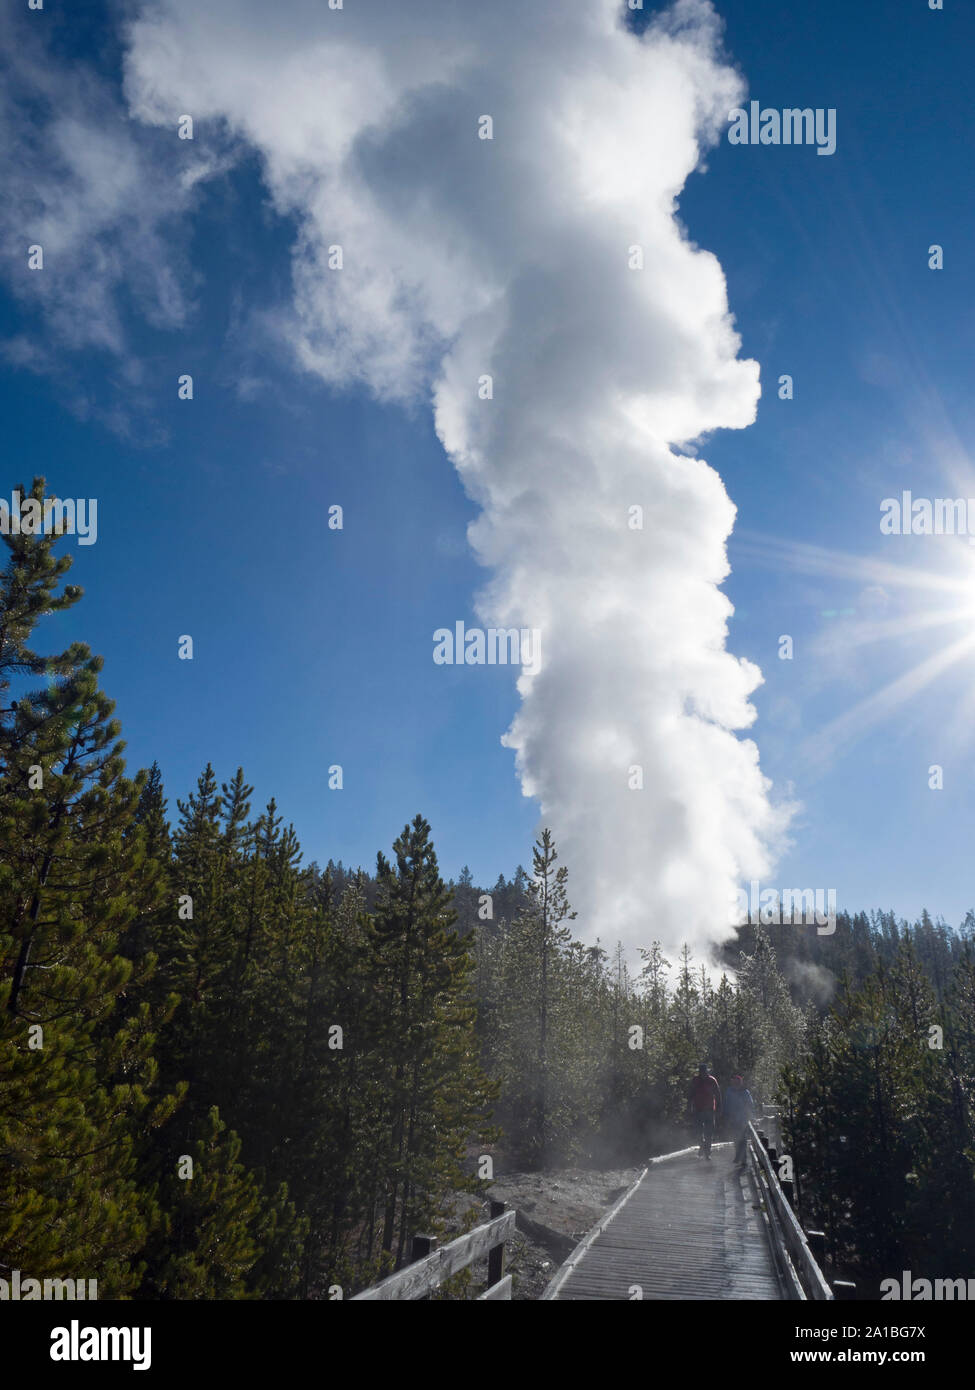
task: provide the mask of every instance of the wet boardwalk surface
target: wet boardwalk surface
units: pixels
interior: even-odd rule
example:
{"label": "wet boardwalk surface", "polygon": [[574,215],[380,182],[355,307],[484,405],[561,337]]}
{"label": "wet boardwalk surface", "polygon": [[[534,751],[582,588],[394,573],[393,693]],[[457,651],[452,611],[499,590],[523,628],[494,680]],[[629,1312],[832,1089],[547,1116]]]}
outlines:
{"label": "wet boardwalk surface", "polygon": [[733,1168],[731,1145],[715,1145],[710,1162],[697,1157],[696,1151],[667,1156],[653,1163],[640,1181],[573,1253],[542,1297],[561,1300],[628,1300],[638,1297],[633,1288],[638,1285],[644,1300],[779,1300],[782,1296],[762,1216],[747,1171]]}

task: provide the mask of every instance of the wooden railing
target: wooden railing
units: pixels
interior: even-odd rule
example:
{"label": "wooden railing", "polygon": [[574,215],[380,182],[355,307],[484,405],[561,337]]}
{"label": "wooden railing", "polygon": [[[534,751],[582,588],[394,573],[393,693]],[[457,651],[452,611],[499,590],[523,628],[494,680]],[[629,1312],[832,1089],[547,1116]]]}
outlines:
{"label": "wooden railing", "polygon": [[416,1300],[423,1298],[448,1278],[486,1255],[488,1263],[487,1285],[476,1301],[511,1300],[511,1275],[505,1275],[505,1243],[514,1232],[516,1216],[515,1210],[506,1210],[505,1203],[492,1201],[490,1205],[491,1220],[439,1248],[435,1237],[414,1236],[411,1250],[412,1262],[369,1288],[355,1295],[352,1301]]}
{"label": "wooden railing", "polygon": [[834,1281],[831,1287],[818,1262],[825,1254],[825,1240],[820,1232],[804,1232],[790,1204],[792,1182],[782,1183],[774,1166],[777,1154],[765,1134],[751,1122],[748,1127],[748,1153],[751,1173],[765,1208],[772,1250],[787,1298],[829,1301],[855,1296],[855,1286],[845,1281]]}

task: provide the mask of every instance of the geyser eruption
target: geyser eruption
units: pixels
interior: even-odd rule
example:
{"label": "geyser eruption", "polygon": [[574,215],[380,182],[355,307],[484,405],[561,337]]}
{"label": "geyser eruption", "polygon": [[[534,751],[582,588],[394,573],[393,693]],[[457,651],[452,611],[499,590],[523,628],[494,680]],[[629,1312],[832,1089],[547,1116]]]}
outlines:
{"label": "geyser eruption", "polygon": [[525,793],[537,799],[569,868],[578,928],[590,938],[703,946],[725,934],[737,883],[766,876],[788,813],[773,806],[754,743],[737,735],[751,724],[759,669],[727,651],[726,544],[736,513],[718,474],[687,447],[708,431],[751,424],[760,392],[757,363],[740,358],[719,261],[691,242],[675,214],[679,192],[744,96],[742,81],[721,54],[719,22],[708,0],[680,0],[637,36],[617,0],[494,0],[485,5],[443,0],[360,0],[332,11],[319,0],[269,7],[264,0],[168,0],[148,6],[130,27],[126,91],[134,115],[174,127],[180,113],[224,121],[230,134],[258,150],[276,209],[298,219],[293,304],[285,330],[302,365],[332,383],[362,381],[384,399],[432,396],[438,433],[480,513],[469,540],[491,575],[475,606],[483,624],[541,631],[542,669],[519,679],[521,706],[507,736]]}

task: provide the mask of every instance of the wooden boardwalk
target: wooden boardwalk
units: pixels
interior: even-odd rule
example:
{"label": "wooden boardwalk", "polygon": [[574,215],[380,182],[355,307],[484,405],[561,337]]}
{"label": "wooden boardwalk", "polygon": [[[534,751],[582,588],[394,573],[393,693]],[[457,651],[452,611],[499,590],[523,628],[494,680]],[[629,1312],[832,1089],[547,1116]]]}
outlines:
{"label": "wooden boardwalk", "polygon": [[710,1161],[699,1158],[694,1148],[653,1160],[639,1179],[576,1248],[542,1295],[543,1299],[578,1300],[777,1300],[786,1296],[775,1270],[767,1224],[748,1170],[735,1170],[732,1161],[733,1145],[716,1144]]}

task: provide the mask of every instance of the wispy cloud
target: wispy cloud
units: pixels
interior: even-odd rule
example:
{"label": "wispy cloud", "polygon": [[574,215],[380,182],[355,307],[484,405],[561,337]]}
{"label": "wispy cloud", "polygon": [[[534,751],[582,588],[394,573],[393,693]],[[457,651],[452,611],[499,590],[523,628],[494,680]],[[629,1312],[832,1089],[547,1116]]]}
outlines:
{"label": "wispy cloud", "polygon": [[[60,378],[66,405],[82,413],[89,411],[123,436],[131,432],[133,404],[122,391],[96,403],[83,377],[91,352],[103,353],[111,371],[132,361],[134,351],[126,315],[135,312],[137,323],[164,330],[180,329],[191,314],[198,277],[185,255],[182,219],[192,204],[196,179],[226,165],[216,153],[199,157],[182,143],[175,159],[176,133],[150,129],[131,119],[119,89],[81,62],[66,63],[54,55],[45,39],[50,30],[24,8],[5,10],[0,21],[0,46],[4,52],[0,107],[4,138],[0,145],[0,243],[3,247],[0,271],[31,325],[0,343],[0,351],[10,365]],[[43,248],[43,270],[28,269],[28,247]]]}

